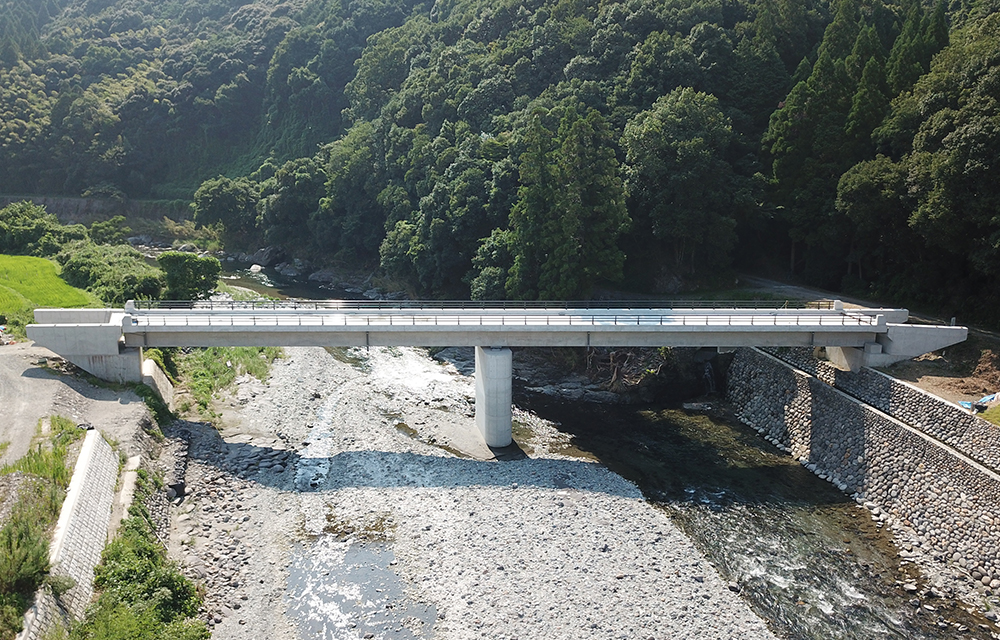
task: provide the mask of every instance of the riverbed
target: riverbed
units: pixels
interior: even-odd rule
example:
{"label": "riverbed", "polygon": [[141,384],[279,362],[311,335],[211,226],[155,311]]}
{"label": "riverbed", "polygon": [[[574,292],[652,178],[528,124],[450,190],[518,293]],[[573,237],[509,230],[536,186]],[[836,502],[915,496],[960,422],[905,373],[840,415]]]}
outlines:
{"label": "riverbed", "polygon": [[170,543],[186,570],[206,584],[206,613],[215,638],[614,638],[769,639],[775,637],[664,510],[646,500],[637,486],[597,462],[559,452],[568,437],[540,418],[521,415],[535,445],[530,455],[502,462],[462,454],[456,431],[473,429],[471,379],[416,349],[359,349],[340,359],[322,349],[289,349],[266,384],[244,378],[226,401],[221,432],[199,423],[179,423],[170,434],[190,439],[186,497],[176,508]]}
{"label": "riverbed", "polygon": [[220,431],[195,423],[180,425],[192,442],[188,478],[191,492],[176,510],[171,545],[192,575],[207,582],[207,612],[216,638],[772,638],[990,638],[985,618],[969,615],[962,603],[936,595],[914,566],[898,556],[890,536],[865,511],[732,418],[716,397],[696,411],[674,406],[625,407],[565,401],[518,386],[515,399],[517,453],[500,463],[478,441],[473,419],[473,386],[467,354],[442,354],[434,361],[421,349],[391,348],[366,350],[289,349],[265,384],[245,377],[223,402]]}
{"label": "riverbed", "polygon": [[651,503],[663,509],[688,534],[726,580],[739,586],[742,596],[781,638],[809,639],[993,637],[992,622],[923,577],[918,567],[900,556],[890,533],[841,491],[811,473],[734,418],[720,398],[704,398],[698,411],[659,405],[637,407],[585,406],[527,395],[519,400],[540,415],[559,421],[576,448],[589,452],[616,472],[637,483]]}

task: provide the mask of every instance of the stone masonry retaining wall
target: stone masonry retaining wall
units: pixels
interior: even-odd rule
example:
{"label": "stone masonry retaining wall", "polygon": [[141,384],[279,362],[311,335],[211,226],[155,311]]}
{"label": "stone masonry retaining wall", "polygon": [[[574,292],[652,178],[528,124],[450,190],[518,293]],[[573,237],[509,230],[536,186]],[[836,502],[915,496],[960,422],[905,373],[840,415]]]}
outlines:
{"label": "stone masonry retaining wall", "polygon": [[994,590],[1000,588],[1000,476],[955,449],[890,416],[860,402],[820,380],[756,349],[739,349],[729,369],[727,394],[740,419],[789,452],[808,468],[833,483],[897,527],[908,540],[938,561],[964,567],[973,578]]}
{"label": "stone masonry retaining wall", "polygon": [[829,362],[817,360],[810,349],[794,348],[777,349],[771,348],[764,351],[825,382],[952,447],[995,471],[1000,472],[1000,428],[952,403],[946,401],[911,385],[868,367],[855,372],[839,370]]}
{"label": "stone masonry retaining wall", "polygon": [[67,497],[64,502],[50,552],[53,574],[71,576],[76,584],[56,602],[47,588],[40,589],[34,605],[25,616],[25,627],[19,636],[19,640],[34,640],[43,637],[60,614],[60,606],[76,619],[82,618],[93,594],[93,572],[100,559],[107,538],[109,520],[118,474],[119,461],[118,456],[97,430],[90,430],[87,435],[73,475]]}

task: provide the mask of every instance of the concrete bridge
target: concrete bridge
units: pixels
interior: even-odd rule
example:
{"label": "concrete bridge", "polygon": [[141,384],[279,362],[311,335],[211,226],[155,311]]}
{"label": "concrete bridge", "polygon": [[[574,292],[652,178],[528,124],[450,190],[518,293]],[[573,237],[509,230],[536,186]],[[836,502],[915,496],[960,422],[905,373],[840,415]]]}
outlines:
{"label": "concrete bridge", "polygon": [[385,302],[337,301],[297,302],[128,302],[124,309],[37,309],[34,324],[27,327],[28,337],[101,379],[120,382],[142,381],[143,347],[277,346],[471,346],[476,348],[476,423],[489,447],[504,447],[511,443],[511,347],[548,346],[579,347],[655,347],[666,346],[734,348],[745,346],[822,346],[836,365],[854,370],[864,366],[882,366],[965,341],[966,327],[905,324],[909,318],[907,309],[845,309],[841,301],[762,307],[762,303],[673,303],[668,306],[615,302],[600,307],[589,303],[488,303],[416,301]]}

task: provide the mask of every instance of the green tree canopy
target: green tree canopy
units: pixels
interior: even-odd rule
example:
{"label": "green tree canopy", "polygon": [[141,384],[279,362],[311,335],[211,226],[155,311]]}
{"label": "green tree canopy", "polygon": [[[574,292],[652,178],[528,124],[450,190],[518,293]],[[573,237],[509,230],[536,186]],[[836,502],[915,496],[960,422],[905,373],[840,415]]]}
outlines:
{"label": "green tree canopy", "polygon": [[205,298],[216,288],[221,269],[221,263],[214,257],[199,257],[195,254],[180,252],[163,252],[157,259],[157,263],[163,271],[166,288],[164,295],[165,299],[180,300],[196,300]]}
{"label": "green tree canopy", "polygon": [[680,88],[657,100],[652,109],[640,113],[626,125],[621,141],[626,153],[626,187],[635,215],[635,234],[653,236],[671,256],[671,269],[691,271],[699,260],[709,264],[726,263],[735,238],[736,214],[742,196],[740,183],[726,157],[732,135],[731,122],[720,110],[717,98],[688,88]]}
{"label": "green tree canopy", "polygon": [[229,249],[248,249],[257,238],[257,207],[259,199],[259,185],[247,178],[230,179],[223,176],[219,176],[203,183],[195,193],[193,205],[195,222],[200,225],[221,225],[223,241]]}
{"label": "green tree canopy", "polygon": [[117,215],[105,221],[96,221],[92,223],[88,233],[89,237],[96,243],[109,245],[118,244],[124,244],[127,236],[131,233],[131,229],[125,225],[125,217],[121,215]]}

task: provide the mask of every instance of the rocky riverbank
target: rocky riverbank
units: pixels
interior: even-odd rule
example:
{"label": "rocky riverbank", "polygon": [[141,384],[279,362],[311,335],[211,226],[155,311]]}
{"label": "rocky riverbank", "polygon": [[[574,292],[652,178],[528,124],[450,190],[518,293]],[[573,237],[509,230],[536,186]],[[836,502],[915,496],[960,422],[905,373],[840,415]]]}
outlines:
{"label": "rocky riverbank", "polygon": [[245,377],[226,400],[219,432],[203,424],[178,422],[171,433],[190,441],[182,491],[171,510],[170,546],[189,574],[206,584],[206,611],[215,638],[426,638],[770,638],[774,637],[663,512],[645,501],[635,486],[601,466],[567,454],[567,438],[532,414],[517,414],[518,440],[527,455],[499,463],[479,441],[472,418],[472,383],[449,363],[434,362],[417,349],[381,349],[326,352],[318,349],[289,349],[266,384]]}

